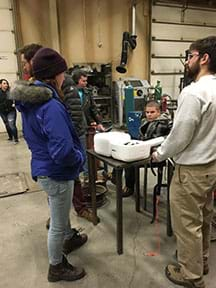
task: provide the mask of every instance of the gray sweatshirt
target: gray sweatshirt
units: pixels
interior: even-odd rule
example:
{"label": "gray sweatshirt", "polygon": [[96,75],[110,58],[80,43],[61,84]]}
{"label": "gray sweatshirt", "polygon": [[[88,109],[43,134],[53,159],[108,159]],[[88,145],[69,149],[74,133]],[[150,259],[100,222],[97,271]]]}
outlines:
{"label": "gray sweatshirt", "polygon": [[204,75],[199,80],[184,88],[178,98],[178,109],[177,109],[173,127],[167,138],[157,150],[158,154],[158,160],[161,161],[166,159],[172,157],[177,164],[188,165],[196,165],[209,163],[212,161],[216,160],[216,77],[213,75]]}

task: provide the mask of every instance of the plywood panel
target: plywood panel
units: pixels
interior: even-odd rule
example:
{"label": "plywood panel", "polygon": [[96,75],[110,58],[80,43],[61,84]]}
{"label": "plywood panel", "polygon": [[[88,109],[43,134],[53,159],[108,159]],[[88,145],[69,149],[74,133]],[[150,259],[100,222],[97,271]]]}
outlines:
{"label": "plywood panel", "polygon": [[19,0],[18,2],[20,17],[20,22],[23,44],[36,43],[41,43],[46,46],[51,46],[52,41],[51,40],[49,22],[49,0],[39,0],[35,1],[29,0]]}
{"label": "plywood panel", "polygon": [[[69,66],[78,63],[111,63],[114,68],[120,63],[122,44],[122,35],[125,30],[131,32],[131,0],[79,0],[57,0],[61,52],[65,56]],[[33,42],[37,42],[47,46],[51,46],[52,42],[50,38],[50,34],[48,6],[49,0],[43,0],[33,1],[29,0],[18,0],[19,5],[21,26],[23,44],[27,44]],[[132,75],[146,79],[148,74],[149,34],[149,0],[137,1],[136,21],[137,47],[133,52],[129,50],[128,61],[128,73],[124,75],[119,74],[113,69],[113,78],[132,76]]]}

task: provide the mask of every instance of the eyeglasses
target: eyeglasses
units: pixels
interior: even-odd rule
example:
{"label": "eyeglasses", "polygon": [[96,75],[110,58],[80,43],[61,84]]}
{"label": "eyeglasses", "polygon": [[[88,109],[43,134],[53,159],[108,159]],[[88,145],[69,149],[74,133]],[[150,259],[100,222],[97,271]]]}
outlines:
{"label": "eyeglasses", "polygon": [[198,56],[201,54],[197,53],[188,53],[187,58],[187,60],[191,60],[194,56]]}
{"label": "eyeglasses", "polygon": [[21,62],[21,63],[23,67],[27,64],[28,64],[28,61],[24,60],[22,61]]}

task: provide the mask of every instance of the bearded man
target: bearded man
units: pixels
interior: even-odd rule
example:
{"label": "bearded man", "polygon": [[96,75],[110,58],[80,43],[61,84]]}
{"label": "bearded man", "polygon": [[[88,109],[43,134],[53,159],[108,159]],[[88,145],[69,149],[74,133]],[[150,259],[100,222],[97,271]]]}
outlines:
{"label": "bearded man", "polygon": [[206,38],[197,40],[190,45],[188,58],[185,64],[187,69],[188,76],[195,80],[191,84],[184,88],[178,98],[178,107],[171,132],[159,148],[152,154],[152,158],[156,161],[162,161],[170,157],[174,159],[176,165],[170,191],[170,200],[172,223],[177,242],[178,257],[178,261],[177,265],[168,265],[165,270],[166,275],[170,281],[178,285],[191,288],[205,288],[203,276],[209,272],[208,260],[209,256],[210,234],[210,229],[213,212],[213,192],[216,188],[216,129],[214,128],[216,120],[216,36],[211,36]]}

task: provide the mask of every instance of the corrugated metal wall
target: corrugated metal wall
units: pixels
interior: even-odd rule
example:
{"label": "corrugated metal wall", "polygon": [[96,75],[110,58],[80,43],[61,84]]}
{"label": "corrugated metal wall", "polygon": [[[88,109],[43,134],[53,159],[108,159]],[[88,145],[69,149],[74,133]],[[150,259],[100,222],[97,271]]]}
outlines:
{"label": "corrugated metal wall", "polygon": [[216,34],[216,10],[208,10],[192,8],[177,7],[175,6],[171,7],[152,5],[152,28],[151,57],[151,82],[154,86],[157,80],[160,80],[163,88],[163,92],[167,93],[175,99],[176,99],[179,93],[179,89],[180,79],[183,75],[184,67],[181,61],[184,61],[185,51],[189,46],[191,42],[199,38],[201,38]]}

